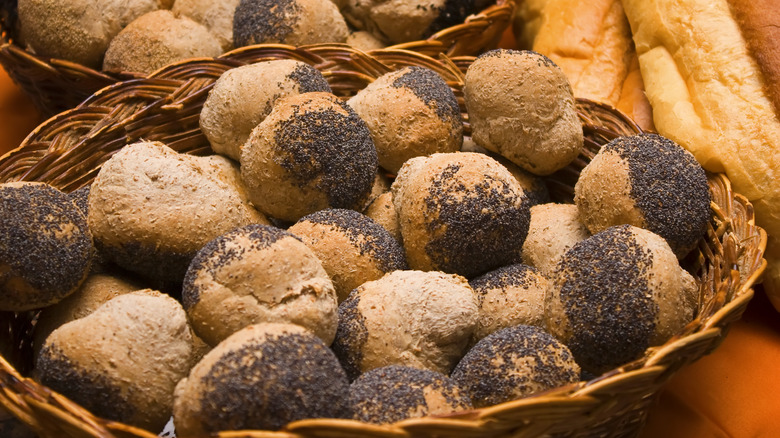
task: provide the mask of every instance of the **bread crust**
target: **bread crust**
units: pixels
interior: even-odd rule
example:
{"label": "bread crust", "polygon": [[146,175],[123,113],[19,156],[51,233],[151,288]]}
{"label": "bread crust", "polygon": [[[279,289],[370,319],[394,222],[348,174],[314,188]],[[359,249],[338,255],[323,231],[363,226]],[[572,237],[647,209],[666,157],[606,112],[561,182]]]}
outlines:
{"label": "bread crust", "polygon": [[[639,70],[629,24],[619,0],[599,0],[584,2],[577,0],[546,0],[536,19],[524,33],[536,28],[536,33],[533,37],[533,50],[546,55],[561,67],[571,84],[575,96],[589,99],[614,106],[634,119],[643,129],[652,130],[652,110],[644,94],[644,85]],[[525,39],[532,38],[526,34]]]}
{"label": "bread crust", "polygon": [[[770,237],[766,257],[772,266],[780,256],[780,141],[780,122],[778,118],[776,98],[770,90],[777,81],[777,74],[765,76],[766,64],[778,69],[780,53],[765,42],[778,32],[778,7],[766,6],[777,1],[697,0],[623,0],[623,5],[631,26],[648,97],[653,108],[654,121],[659,133],[674,140],[688,149],[708,171],[726,173],[732,183],[733,189],[747,197],[755,208],[758,225],[764,228]],[[779,281],[765,281],[765,289],[772,296],[780,299]],[[760,63],[754,56],[759,50],[763,59]],[[767,276],[777,275],[778,270],[769,269]],[[729,3],[740,4],[739,13]],[[747,19],[751,15],[764,21]]]}

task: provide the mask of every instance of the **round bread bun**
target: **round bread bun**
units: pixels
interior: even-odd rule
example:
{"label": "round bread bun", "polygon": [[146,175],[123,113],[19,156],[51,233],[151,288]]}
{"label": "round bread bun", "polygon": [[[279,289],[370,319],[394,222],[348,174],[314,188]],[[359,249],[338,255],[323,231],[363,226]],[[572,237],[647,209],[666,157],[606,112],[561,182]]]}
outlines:
{"label": "round bread bun", "polygon": [[212,0],[176,0],[173,4],[171,10],[177,16],[185,16],[196,22],[201,24],[207,28],[217,39],[223,52],[231,51],[234,47],[233,42],[233,21],[235,10],[239,3],[239,0],[222,0],[215,2]]}
{"label": "round bread bun", "polygon": [[64,395],[98,416],[150,430],[161,430],[172,415],[174,389],[177,382],[186,376],[192,363],[194,347],[185,312],[176,300],[164,294],[149,289],[118,296],[108,301],[88,316],[67,323],[53,331],[46,341],[37,360],[35,372],[40,383]]}
{"label": "round bread bun", "polygon": [[255,323],[272,322],[297,324],[308,329],[330,345],[335,335],[337,324],[337,297],[333,284],[316,255],[299,238],[288,232],[271,226],[256,224],[238,228],[211,241],[200,250],[189,267],[182,288],[183,303],[196,333],[212,347],[244,327]]}
{"label": "round bread bun", "polygon": [[349,33],[347,25],[337,6],[330,0],[241,0],[235,10],[233,22],[233,39],[235,47],[241,47],[256,44],[280,43],[297,46],[321,43],[344,43]]}
{"label": "round bread bun", "polygon": [[386,47],[386,44],[371,33],[367,31],[353,31],[347,37],[345,43],[350,46],[366,52],[373,50],[382,49]]}
{"label": "round bread bun", "polygon": [[628,224],[647,229],[665,238],[677,256],[681,258],[694,248],[703,235],[712,215],[710,207],[710,191],[705,171],[692,155],[674,142],[656,134],[640,134],[632,136],[616,138],[604,146],[588,165],[583,169],[575,186],[575,201],[582,221],[591,233],[596,233],[613,225]]}
{"label": "round bread bun", "polygon": [[176,61],[200,57],[216,57],[222,53],[222,47],[214,35],[204,26],[185,16],[177,16],[169,10],[158,10],[141,15],[126,26],[112,39],[106,51],[103,63],[103,71],[132,72],[148,74]]}
{"label": "round bread bun", "polygon": [[587,228],[580,219],[578,207],[573,204],[565,204],[547,203],[530,207],[531,217],[528,235],[523,245],[522,254],[523,262],[538,269],[545,275],[553,270],[561,256],[573,245],[591,235]]}
{"label": "round bread bun", "polygon": [[393,202],[392,192],[388,191],[374,199],[365,210],[366,215],[384,228],[400,243],[402,242],[402,236],[399,223],[398,218]]}
{"label": "round bread bun", "polygon": [[355,420],[378,424],[388,424],[407,419],[428,416],[444,415],[471,409],[472,405],[468,396],[449,377],[433,371],[395,365],[391,365],[367,371],[350,385],[349,396],[350,404]]}
{"label": "round bread bun", "polygon": [[66,60],[92,68],[97,69],[101,67],[104,55],[112,39],[126,26],[137,17],[160,8],[162,2],[158,0],[21,0],[16,4],[23,39],[37,55]]}
{"label": "round bread bun", "polygon": [[548,58],[535,52],[503,49],[496,49],[481,54],[467,69],[463,90],[470,123],[472,127],[472,138],[479,145],[508,159],[522,168],[536,175],[548,175],[564,167],[577,157],[583,145],[582,125],[577,115],[572,90],[563,72]]}
{"label": "round bread bun", "polygon": [[460,150],[463,140],[463,127],[460,110],[455,94],[439,74],[425,67],[411,66],[382,75],[360,91],[347,102],[367,124],[377,151],[379,166],[392,173],[397,173],[405,161],[413,157],[430,155],[439,152],[455,152]]}
{"label": "round bread bun", "polygon": [[103,304],[112,298],[139,290],[144,289],[140,283],[124,276],[101,274],[90,274],[78,290],[61,301],[42,310],[35,325],[33,349],[36,356],[49,334],[57,328],[68,322],[84,317],[92,313]]}
{"label": "round bread bun", "polygon": [[180,284],[193,257],[209,241],[237,227],[257,223],[268,223],[267,219],[253,207],[249,201],[236,165],[225,158],[218,156],[199,157],[178,153],[159,142],[139,142],[124,147],[103,164],[90,190],[88,222],[100,251],[118,265],[154,281]]}
{"label": "round bread bun", "polygon": [[479,309],[479,320],[473,338],[475,342],[499,330],[518,325],[528,325],[540,327],[544,327],[544,298],[548,285],[548,280],[535,268],[521,263],[500,268],[489,272],[469,282],[478,299]]}
{"label": "round bread bun", "polygon": [[248,326],[226,339],[206,355],[176,387],[174,411],[174,422],[178,436],[205,436],[227,430],[247,430],[251,429],[276,430],[292,421],[310,418],[345,418],[349,416],[348,401],[349,382],[337,359],[321,339],[297,325],[264,323]]}
{"label": "round bread bun", "polygon": [[579,381],[580,368],[567,347],[541,328],[532,326],[518,325],[494,332],[481,340],[467,353],[452,372],[451,378],[469,394],[475,407],[482,408],[532,395],[539,392]]}
{"label": "round bread bun", "polygon": [[392,186],[393,202],[398,216],[408,263],[411,268],[425,271],[436,270],[458,274],[471,278],[502,266],[520,262],[521,249],[527,233],[530,217],[530,205],[524,190],[507,169],[486,154],[457,152],[413,158],[405,163]]}
{"label": "round bread bun", "polygon": [[300,61],[279,59],[240,66],[227,71],[217,79],[202,108],[199,121],[201,129],[209,141],[214,152],[240,161],[241,149],[252,131],[271,111],[277,100],[290,95],[317,91],[330,92],[331,89],[321,72],[313,67]]}
{"label": "round bread bun", "polygon": [[253,131],[241,151],[241,174],[254,205],[270,217],[293,222],[308,214],[330,207],[337,208],[360,209],[368,200],[377,172],[377,154],[367,126],[351,108],[332,93],[311,92],[286,97],[278,100],[270,113]]}
{"label": "round bread bun", "polygon": [[365,282],[379,279],[388,272],[408,269],[403,248],[384,228],[366,216],[354,210],[340,209],[325,209],[303,217],[287,230],[301,239],[316,255],[333,283],[339,302],[345,300],[351,291]]}
{"label": "round bread bun", "polygon": [[90,272],[94,251],[91,233],[85,216],[68,195],[47,184],[23,182],[0,183],[0,274],[0,310],[17,312],[39,308],[54,304],[76,291]]}
{"label": "round bread bun", "polygon": [[596,375],[640,357],[648,347],[662,344],[679,331],[694,317],[697,287],[690,274],[680,267],[676,256],[663,238],[649,231],[630,225],[620,225],[611,227],[576,244],[564,254],[549,278],[550,286],[545,297],[545,319],[547,331],[569,347],[577,362],[583,369]]}
{"label": "round bread bun", "polygon": [[406,271],[394,271],[377,280],[365,283],[353,291],[339,307],[339,323],[335,341],[332,347],[352,380],[363,372],[388,365],[401,365],[433,370],[447,375],[465,352],[476,325],[478,313],[476,296],[464,277],[438,272]]}

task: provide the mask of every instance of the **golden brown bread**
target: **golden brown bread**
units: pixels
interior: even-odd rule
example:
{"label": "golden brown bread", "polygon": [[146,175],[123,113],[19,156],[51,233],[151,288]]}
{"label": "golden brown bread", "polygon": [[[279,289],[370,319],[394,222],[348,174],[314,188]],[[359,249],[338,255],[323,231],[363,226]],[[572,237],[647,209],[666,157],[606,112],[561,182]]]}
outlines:
{"label": "golden brown bread", "polygon": [[[532,49],[547,56],[560,66],[570,81],[575,95],[614,106],[632,117],[645,129],[652,129],[651,109],[643,91],[643,83],[639,71],[629,25],[619,0],[602,0],[587,2],[576,0],[546,0],[540,10],[537,3],[529,4],[527,14],[531,21],[522,31],[521,38],[527,40],[532,39]],[[535,29],[537,34],[530,35]]]}
{"label": "golden brown bread", "polygon": [[765,289],[776,306],[780,310],[780,185],[780,120],[777,113],[779,68],[778,33],[780,2],[773,0],[750,1],[724,0],[623,0],[623,5],[631,26],[648,98],[653,108],[654,122],[659,133],[686,147],[707,170],[726,173],[732,182],[734,190],[748,197],[755,208],[758,224],[768,231],[769,245],[767,256],[770,266],[766,275]]}
{"label": "golden brown bread", "polygon": [[775,112],[780,114],[780,0],[728,0],[732,13],[738,24],[747,43],[748,50],[756,61],[763,75],[765,91],[775,108]]}

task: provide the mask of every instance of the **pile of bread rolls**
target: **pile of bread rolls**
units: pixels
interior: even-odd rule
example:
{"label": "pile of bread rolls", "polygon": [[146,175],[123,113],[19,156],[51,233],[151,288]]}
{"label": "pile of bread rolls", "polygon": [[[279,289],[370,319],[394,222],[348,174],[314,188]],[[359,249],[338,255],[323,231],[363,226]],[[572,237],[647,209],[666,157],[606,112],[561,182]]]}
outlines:
{"label": "pile of bread rolls", "polygon": [[215,57],[234,48],[257,44],[281,43],[297,46],[321,43],[345,43],[366,50],[424,39],[443,29],[462,23],[466,17],[490,5],[492,0],[471,0],[467,2],[452,2],[444,0],[411,0],[402,2],[382,0],[363,1],[353,0],[223,0],[20,0],[17,7],[20,26],[20,42],[37,55],[70,61],[92,68],[112,72],[128,72],[148,74],[172,62],[201,57]]}
{"label": "pile of bread rolls", "polygon": [[517,11],[514,24],[518,44],[548,55],[566,72],[577,95],[609,103],[631,116],[644,128],[652,129],[686,147],[709,172],[726,172],[735,191],[746,196],[754,206],[758,225],[767,231],[769,238],[766,256],[768,264],[762,285],[775,307],[780,310],[780,138],[780,3],[775,0],[742,1],[738,0],[603,0],[595,2],[582,2],[571,0],[536,0],[521,3]]}
{"label": "pile of bread rolls", "polygon": [[551,59],[532,51],[497,49],[479,55],[465,72],[463,92],[473,135],[466,141],[456,95],[439,74],[425,67],[405,67],[380,77],[347,101],[333,95],[321,72],[300,61],[270,60],[229,70],[212,87],[200,114],[200,125],[215,154],[201,157],[177,153],[161,142],[141,141],[125,146],[106,161],[89,187],[67,195],[43,183],[0,184],[0,311],[42,310],[36,327],[34,377],[99,416],[158,432],[170,418],[182,436],[200,436],[232,429],[278,429],[293,421],[309,418],[351,418],[374,423],[487,407],[581,381],[641,357],[650,346],[663,344],[696,316],[698,284],[679,262],[700,240],[711,217],[709,188],[704,170],[687,150],[655,133],[618,138],[607,144],[581,173],[572,205],[551,203],[543,178],[569,165],[581,152],[585,138],[568,78]]}

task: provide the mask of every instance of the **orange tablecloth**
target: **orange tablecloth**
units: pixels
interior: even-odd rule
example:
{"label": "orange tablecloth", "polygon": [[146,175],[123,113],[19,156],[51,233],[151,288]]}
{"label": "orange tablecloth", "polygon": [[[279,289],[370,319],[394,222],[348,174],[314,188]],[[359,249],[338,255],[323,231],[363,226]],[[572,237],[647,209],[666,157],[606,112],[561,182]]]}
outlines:
{"label": "orange tablecloth", "polygon": [[[732,325],[730,334],[714,353],[685,368],[675,375],[661,394],[651,413],[641,438],[701,438],[720,437],[739,438],[780,437],[780,349],[780,316],[772,307],[762,292],[758,290],[743,319]],[[10,80],[4,70],[0,70],[0,155],[17,146],[32,129],[42,121],[32,104]]]}

